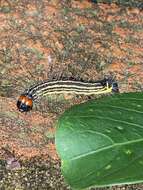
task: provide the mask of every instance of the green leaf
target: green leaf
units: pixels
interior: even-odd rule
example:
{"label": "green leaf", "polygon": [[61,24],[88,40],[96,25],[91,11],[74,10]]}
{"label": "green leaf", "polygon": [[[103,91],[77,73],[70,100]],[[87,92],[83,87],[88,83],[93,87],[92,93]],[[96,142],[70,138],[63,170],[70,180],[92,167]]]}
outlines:
{"label": "green leaf", "polygon": [[126,184],[143,182],[143,93],[126,93],[106,97],[79,105],[74,106],[63,114],[59,120],[57,125],[56,140],[56,147],[62,161],[62,171],[65,178],[69,185],[73,188],[81,189],[91,186],[107,186],[117,184]]}

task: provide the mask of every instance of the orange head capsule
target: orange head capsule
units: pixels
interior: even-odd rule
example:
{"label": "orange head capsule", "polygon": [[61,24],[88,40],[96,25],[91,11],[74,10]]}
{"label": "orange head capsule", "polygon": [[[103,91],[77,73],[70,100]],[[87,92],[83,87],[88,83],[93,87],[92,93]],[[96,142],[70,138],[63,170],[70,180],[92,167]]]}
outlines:
{"label": "orange head capsule", "polygon": [[19,110],[19,111],[23,112],[27,112],[31,110],[33,105],[33,100],[32,95],[30,95],[27,93],[21,95],[20,96],[17,102],[17,106]]}

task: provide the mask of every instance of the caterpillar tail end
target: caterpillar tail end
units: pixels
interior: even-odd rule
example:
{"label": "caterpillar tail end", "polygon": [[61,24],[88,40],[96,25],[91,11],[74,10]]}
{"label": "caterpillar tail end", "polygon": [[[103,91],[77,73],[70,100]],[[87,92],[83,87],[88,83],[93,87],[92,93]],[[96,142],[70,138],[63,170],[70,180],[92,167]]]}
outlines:
{"label": "caterpillar tail end", "polygon": [[106,80],[106,84],[107,88],[110,88],[112,93],[119,93],[119,89],[117,81],[113,80],[115,79],[109,78],[107,79]]}
{"label": "caterpillar tail end", "polygon": [[119,89],[118,84],[117,82],[113,82],[112,85],[112,92],[115,93],[119,93]]}

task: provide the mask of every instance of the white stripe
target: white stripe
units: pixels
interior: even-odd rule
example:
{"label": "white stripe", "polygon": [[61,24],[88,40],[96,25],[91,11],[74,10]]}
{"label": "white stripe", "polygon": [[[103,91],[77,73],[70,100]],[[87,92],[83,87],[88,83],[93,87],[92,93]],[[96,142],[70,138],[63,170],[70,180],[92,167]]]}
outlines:
{"label": "white stripe", "polygon": [[[70,85],[80,86],[80,85],[83,86],[87,87],[87,86],[91,87],[94,86],[92,87],[99,86],[101,85],[102,87],[101,83],[99,82],[91,83],[87,82],[73,81],[67,80],[69,81],[49,81],[51,82],[48,81],[34,86],[29,89],[29,91],[34,91],[38,90],[39,87],[39,89],[44,87],[45,86],[51,85],[50,86],[50,87],[56,85],[54,86],[59,85],[57,86],[62,85],[68,85],[70,84],[65,84],[68,83],[72,83]],[[64,83],[62,84],[57,84],[59,83]]]}
{"label": "white stripe", "polygon": [[80,90],[76,90],[74,89],[70,90],[69,88],[69,92],[66,88],[66,90],[60,90],[62,89],[58,90],[50,91],[45,91],[41,92],[41,90],[39,93],[35,92],[37,93],[33,95],[42,96],[54,94],[62,94],[63,92],[63,94],[67,93],[65,94],[69,93],[69,94],[71,93],[76,94],[91,95],[95,95],[99,94],[108,93],[112,92],[112,88],[101,88],[103,89],[98,90],[100,89],[96,90],[92,91],[94,90],[85,90],[87,91]]}

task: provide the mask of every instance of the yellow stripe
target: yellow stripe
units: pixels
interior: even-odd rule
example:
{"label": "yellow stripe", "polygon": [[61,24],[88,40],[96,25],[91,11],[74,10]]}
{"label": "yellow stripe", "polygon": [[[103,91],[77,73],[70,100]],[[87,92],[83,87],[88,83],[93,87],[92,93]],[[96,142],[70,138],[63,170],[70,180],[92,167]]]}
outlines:
{"label": "yellow stripe", "polygon": [[82,95],[80,94],[87,95],[95,95],[102,94],[111,93],[112,91],[112,87],[108,88],[106,88],[95,91],[91,90],[92,91],[81,91],[83,90],[79,91],[73,90],[69,91],[65,90],[59,90],[61,91],[56,90],[51,92],[49,91],[44,91],[43,93],[37,94],[41,96],[42,94],[42,96],[56,94],[61,94],[70,93],[68,94],[72,93],[74,94],[78,94]]}

